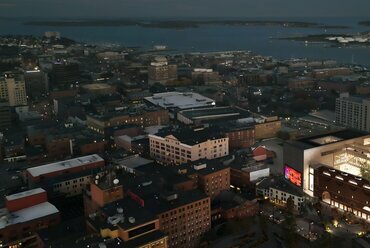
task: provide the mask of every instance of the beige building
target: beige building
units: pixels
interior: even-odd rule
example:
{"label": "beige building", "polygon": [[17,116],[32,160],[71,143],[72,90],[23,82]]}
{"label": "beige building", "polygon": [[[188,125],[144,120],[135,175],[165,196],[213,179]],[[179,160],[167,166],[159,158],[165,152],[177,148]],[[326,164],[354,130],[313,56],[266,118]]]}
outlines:
{"label": "beige building", "polygon": [[5,73],[4,77],[0,78],[0,99],[4,99],[4,100],[8,101],[10,107],[11,106],[27,105],[27,101],[26,88],[24,78],[22,75],[18,74],[9,73]]}
{"label": "beige building", "polygon": [[255,138],[256,140],[265,139],[276,137],[281,128],[281,121],[275,116],[271,116],[273,117],[263,117],[261,120],[263,121],[256,122],[255,127]]}
{"label": "beige building", "polygon": [[165,84],[169,81],[178,79],[177,78],[177,65],[170,65],[165,58],[161,59],[156,59],[156,61],[151,63],[148,68],[148,83],[151,84],[158,82],[164,84]]}
{"label": "beige building", "polygon": [[364,131],[370,131],[370,100],[365,98],[356,97],[352,97],[347,93],[342,93],[339,98],[336,99],[336,107],[335,111],[336,117],[336,124],[343,126],[353,128]]}
{"label": "beige building", "polygon": [[213,159],[223,157],[229,155],[229,139],[223,135],[211,133],[209,130],[203,128],[194,130],[169,131],[160,132],[155,135],[149,135],[150,149],[150,154],[152,158],[167,164],[179,164],[191,161],[196,161],[200,159]]}

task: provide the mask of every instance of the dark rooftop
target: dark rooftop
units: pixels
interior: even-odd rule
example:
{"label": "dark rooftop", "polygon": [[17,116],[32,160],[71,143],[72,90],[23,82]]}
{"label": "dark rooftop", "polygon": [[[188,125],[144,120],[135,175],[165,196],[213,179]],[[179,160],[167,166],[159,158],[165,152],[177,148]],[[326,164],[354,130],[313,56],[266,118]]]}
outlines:
{"label": "dark rooftop", "polygon": [[159,194],[152,195],[150,196],[144,197],[145,205],[153,214],[157,215],[188,204],[208,198],[208,196],[204,193],[197,189],[195,190],[176,192],[177,196],[176,199],[170,200],[170,201],[165,199]]}
{"label": "dark rooftop", "polygon": [[222,119],[229,118],[236,119],[250,117],[251,115],[248,111],[235,107],[212,107],[214,108],[197,109],[187,110],[181,111],[181,114],[190,119],[196,120],[207,119]]}
{"label": "dark rooftop", "polygon": [[257,188],[274,188],[278,190],[286,192],[293,195],[302,197],[304,195],[301,189],[293,185],[282,177],[274,177],[270,178],[266,178],[261,181],[257,184]]}
{"label": "dark rooftop", "polygon": [[208,140],[211,140],[218,139],[226,137],[217,130],[218,129],[212,128],[183,128],[175,130],[171,130],[170,128],[166,128],[161,130],[155,135],[165,138],[167,136],[171,135],[175,137],[181,142],[188,145],[193,145],[204,142]]}
{"label": "dark rooftop", "polygon": [[[303,138],[292,141],[287,141],[287,143],[295,145],[299,147],[304,150],[312,148],[326,145],[331,144],[342,141],[347,140],[358,138],[369,134],[369,133],[361,131],[350,129],[346,129],[344,130],[336,131],[308,137]],[[326,138],[330,140],[326,142],[322,139],[326,139]],[[322,142],[320,141],[323,140]]]}

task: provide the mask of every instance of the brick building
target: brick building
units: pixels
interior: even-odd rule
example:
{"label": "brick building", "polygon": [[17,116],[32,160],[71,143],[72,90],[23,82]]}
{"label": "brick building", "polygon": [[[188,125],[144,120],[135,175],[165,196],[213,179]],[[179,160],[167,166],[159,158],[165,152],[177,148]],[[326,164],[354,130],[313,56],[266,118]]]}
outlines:
{"label": "brick building", "polygon": [[32,247],[37,245],[37,237],[35,233],[38,230],[50,227],[58,224],[60,220],[59,212],[54,205],[50,204],[47,200],[47,196],[46,191],[40,188],[35,189],[11,195],[5,196],[5,208],[0,209],[0,247],[19,247],[20,244],[25,247]]}

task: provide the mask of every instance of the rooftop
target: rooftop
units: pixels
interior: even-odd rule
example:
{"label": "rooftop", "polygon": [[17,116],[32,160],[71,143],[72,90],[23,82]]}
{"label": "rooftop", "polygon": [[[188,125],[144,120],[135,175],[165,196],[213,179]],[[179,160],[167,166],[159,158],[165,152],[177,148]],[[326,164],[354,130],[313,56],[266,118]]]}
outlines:
{"label": "rooftop", "polygon": [[38,177],[38,176],[54,172],[66,170],[67,169],[79,167],[90,163],[104,161],[99,155],[95,154],[94,155],[90,155],[82,157],[70,159],[70,160],[61,161],[44,165],[30,168],[27,169],[28,173],[29,173],[34,177]]}
{"label": "rooftop", "polygon": [[274,177],[270,178],[265,178],[257,184],[257,188],[272,188],[285,192],[289,193],[289,194],[301,197],[305,196],[304,195],[301,189],[293,185],[281,177]]}
{"label": "rooftop", "polygon": [[186,109],[215,106],[216,102],[212,99],[193,92],[183,92],[185,93],[177,92],[167,92],[155,94],[150,97],[143,98],[154,105],[167,109],[171,108]]}
{"label": "rooftop", "polygon": [[164,138],[168,136],[173,136],[182,143],[188,145],[193,145],[204,142],[208,140],[212,140],[224,138],[226,137],[217,130],[218,129],[212,128],[197,128],[199,129],[193,128],[195,129],[189,128],[184,128],[175,130],[169,129],[166,128],[159,131],[155,136],[158,136]]}
{"label": "rooftop", "polygon": [[7,212],[7,210],[5,209],[0,209],[0,230],[8,226],[20,223],[23,223],[34,220],[54,214],[59,213],[59,211],[55,206],[48,202],[45,202],[40,204],[11,213]]}
{"label": "rooftop", "polygon": [[153,162],[153,160],[146,159],[138,155],[134,155],[122,159],[118,159],[114,161],[114,162],[118,164],[129,168],[134,169],[143,165],[149,164]]}
{"label": "rooftop", "polygon": [[343,130],[332,132],[322,134],[304,138],[292,141],[289,141],[286,143],[291,144],[297,146],[304,150],[335,143],[342,141],[359,138],[368,135],[368,133],[360,131],[350,129],[347,129]]}
{"label": "rooftop", "polygon": [[196,190],[192,190],[179,192],[176,193],[177,195],[176,199],[169,201],[163,198],[159,195],[153,195],[144,197],[145,205],[152,213],[156,215],[159,214],[184,206],[191,203],[209,198],[206,194],[197,189]]}
{"label": "rooftop", "polygon": [[181,111],[181,114],[186,117],[193,120],[211,119],[228,118],[243,118],[251,116],[251,114],[247,111],[239,108],[233,107],[215,107],[211,108],[206,108],[190,110],[185,110]]}
{"label": "rooftop", "polygon": [[7,201],[11,201],[19,199],[30,196],[46,192],[44,189],[40,188],[35,188],[37,189],[33,189],[26,191],[22,192],[10,195],[9,195],[5,197]]}
{"label": "rooftop", "polygon": [[135,201],[129,198],[124,199],[107,205],[102,209],[104,215],[108,217],[106,224],[109,225],[108,221],[109,217],[114,217],[118,216],[120,211],[122,212],[123,216],[122,220],[117,225],[121,227],[122,229],[127,230],[144,224],[156,220],[157,218],[149,212],[146,208],[142,207]]}
{"label": "rooftop", "polygon": [[186,170],[186,174],[192,174],[196,173],[202,175],[206,175],[218,172],[219,171],[230,168],[229,167],[229,166],[224,165],[222,159],[208,160],[204,159],[184,164],[181,165],[175,168],[179,170]]}

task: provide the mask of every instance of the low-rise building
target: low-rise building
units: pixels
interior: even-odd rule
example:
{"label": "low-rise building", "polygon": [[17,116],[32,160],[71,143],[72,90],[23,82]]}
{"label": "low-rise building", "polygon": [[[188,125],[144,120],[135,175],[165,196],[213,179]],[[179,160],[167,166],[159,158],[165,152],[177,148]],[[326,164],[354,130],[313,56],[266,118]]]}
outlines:
{"label": "low-rise building", "polygon": [[38,241],[37,238],[36,231],[56,225],[60,222],[60,217],[58,209],[53,205],[47,201],[47,192],[41,188],[34,189],[7,196],[5,198],[5,208],[0,209],[0,247],[19,247],[20,244],[26,247],[32,247],[36,246]]}
{"label": "low-rise building", "polygon": [[120,111],[110,112],[98,115],[99,114],[90,114],[86,116],[86,123],[88,128],[101,134],[104,134],[106,128],[128,124],[139,125],[137,126],[143,127],[159,125],[165,125],[169,123],[169,115],[167,110],[154,108],[147,108],[132,112],[128,111]]}
{"label": "low-rise building", "polygon": [[[105,166],[105,162],[99,155],[95,154],[82,157],[57,162],[39,166],[28,168],[26,171],[26,175],[29,186],[31,187],[39,183],[42,183],[57,177],[65,175],[72,175],[77,174],[84,171],[91,171],[97,168],[101,168]],[[69,190],[74,190],[75,186],[70,184]],[[77,180],[76,178],[72,180]],[[75,183],[80,183],[79,181]]]}
{"label": "low-rise building", "polygon": [[282,178],[278,177],[271,178],[266,178],[262,180],[256,184],[256,195],[259,196],[266,198],[264,199],[269,199],[270,202],[278,206],[285,207],[289,198],[291,198],[293,201],[295,209],[298,210],[301,208],[305,198],[302,190],[295,186],[291,184]]}

